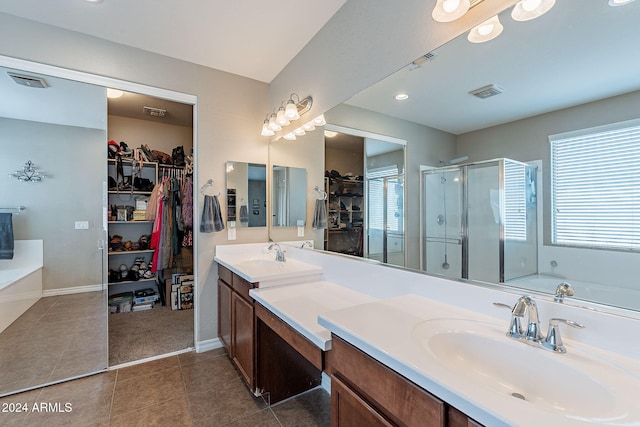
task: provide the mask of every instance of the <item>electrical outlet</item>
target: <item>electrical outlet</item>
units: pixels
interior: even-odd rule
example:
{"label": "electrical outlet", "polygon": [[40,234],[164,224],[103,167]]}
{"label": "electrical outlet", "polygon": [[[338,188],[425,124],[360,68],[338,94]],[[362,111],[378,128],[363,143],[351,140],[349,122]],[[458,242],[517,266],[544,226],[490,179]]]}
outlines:
{"label": "electrical outlet", "polygon": [[88,230],[89,228],[89,221],[75,221],[75,229],[78,230]]}

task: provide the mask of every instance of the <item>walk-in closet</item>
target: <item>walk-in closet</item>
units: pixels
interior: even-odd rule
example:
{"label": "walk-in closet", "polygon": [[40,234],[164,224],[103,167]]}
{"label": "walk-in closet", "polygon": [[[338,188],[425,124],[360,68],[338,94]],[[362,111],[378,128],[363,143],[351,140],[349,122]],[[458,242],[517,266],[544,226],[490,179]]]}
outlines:
{"label": "walk-in closet", "polygon": [[107,203],[106,211],[108,235],[107,265],[109,325],[109,365],[114,366],[187,349],[194,346],[194,298],[193,207],[193,106],[128,92],[108,98]]}

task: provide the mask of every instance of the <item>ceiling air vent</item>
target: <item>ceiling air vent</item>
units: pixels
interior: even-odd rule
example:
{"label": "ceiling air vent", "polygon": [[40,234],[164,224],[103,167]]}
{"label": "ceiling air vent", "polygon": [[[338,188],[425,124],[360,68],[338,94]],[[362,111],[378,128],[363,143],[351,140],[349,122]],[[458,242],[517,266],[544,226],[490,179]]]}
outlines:
{"label": "ceiling air vent", "polygon": [[152,107],[144,106],[143,109],[144,114],[146,114],[155,117],[164,117],[167,113],[167,111],[163,109]]}
{"label": "ceiling air vent", "polygon": [[34,88],[46,88],[49,86],[44,79],[38,77],[23,75],[10,72],[7,73],[17,84]]}
{"label": "ceiling air vent", "polygon": [[428,61],[432,60],[437,56],[435,52],[432,51],[418,58],[409,64],[409,69],[412,70],[418,68],[423,64]]}
{"label": "ceiling air vent", "polygon": [[502,93],[505,90],[500,87],[492,84],[485,86],[468,92],[472,95],[477,97],[481,99],[485,99]]}

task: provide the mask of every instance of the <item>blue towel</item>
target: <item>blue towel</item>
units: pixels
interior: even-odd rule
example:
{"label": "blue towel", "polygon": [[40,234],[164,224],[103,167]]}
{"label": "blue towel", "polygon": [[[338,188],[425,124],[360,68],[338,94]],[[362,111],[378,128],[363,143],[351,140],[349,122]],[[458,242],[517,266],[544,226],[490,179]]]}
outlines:
{"label": "blue towel", "polygon": [[322,229],[327,228],[328,223],[327,222],[327,215],[325,203],[325,200],[321,199],[317,199],[315,202],[315,206],[312,227],[315,229]]}
{"label": "blue towel", "polygon": [[14,238],[12,220],[12,213],[0,213],[0,259],[7,260],[13,259],[14,255]]}
{"label": "blue towel", "polygon": [[249,220],[248,215],[248,209],[247,205],[241,205],[240,210],[240,215],[239,213],[241,223],[248,223]]}

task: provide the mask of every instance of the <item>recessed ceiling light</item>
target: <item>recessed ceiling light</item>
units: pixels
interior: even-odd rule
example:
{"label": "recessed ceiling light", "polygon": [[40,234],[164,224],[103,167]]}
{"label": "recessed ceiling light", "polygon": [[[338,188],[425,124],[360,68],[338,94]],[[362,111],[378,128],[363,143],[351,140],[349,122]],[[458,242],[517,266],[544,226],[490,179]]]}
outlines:
{"label": "recessed ceiling light", "polygon": [[611,6],[620,6],[625,5],[634,1],[635,0],[609,0],[608,4]]}
{"label": "recessed ceiling light", "polygon": [[408,99],[409,97],[409,95],[405,93],[400,93],[396,95],[395,96],[394,98],[399,101],[403,101]]}
{"label": "recessed ceiling light", "polygon": [[325,137],[332,138],[336,136],[337,134],[337,132],[326,130],[324,132]]}
{"label": "recessed ceiling light", "polygon": [[84,0],[87,2],[96,4],[101,3],[104,1],[102,0]]}
{"label": "recessed ceiling light", "polygon": [[107,92],[106,93],[108,98],[118,98],[122,96],[123,96],[124,92],[121,90],[109,88],[107,88]]}

